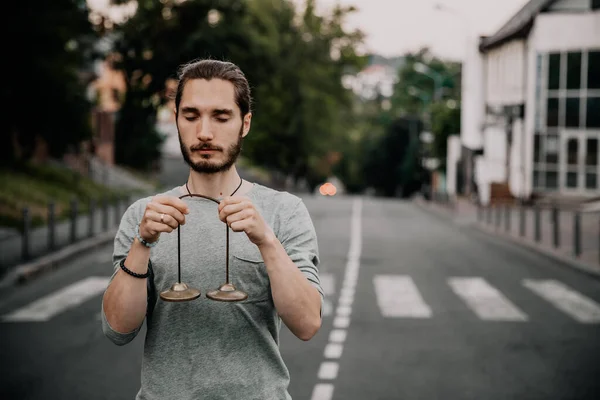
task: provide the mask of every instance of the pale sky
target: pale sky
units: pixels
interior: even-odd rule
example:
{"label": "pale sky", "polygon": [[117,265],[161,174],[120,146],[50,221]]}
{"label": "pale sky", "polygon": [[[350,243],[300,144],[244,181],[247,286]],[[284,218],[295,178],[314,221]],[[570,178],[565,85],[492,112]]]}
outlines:
{"label": "pale sky", "polygon": [[[417,50],[423,46],[429,46],[433,53],[443,58],[462,59],[468,34],[472,37],[492,34],[529,1],[527,0],[358,0],[316,0],[321,7],[331,7],[337,3],[356,6],[358,10],[348,21],[348,27],[359,28],[367,35],[366,39],[367,51],[372,51],[385,56],[394,56]],[[442,4],[448,11],[435,10],[435,4]],[[300,3],[304,0],[293,0]]]}
{"label": "pale sky", "polygon": [[[433,53],[440,57],[458,60],[463,58],[468,37],[473,38],[480,35],[493,34],[529,0],[323,0],[317,0],[318,7],[326,10],[337,3],[356,6],[358,10],[347,20],[348,28],[359,28],[366,34],[365,51],[373,52],[386,56],[394,56],[401,55],[409,51],[415,51],[424,46],[429,46]],[[104,9],[110,0],[88,0],[88,4],[94,8]],[[447,11],[436,10],[436,4],[442,4]],[[306,0],[292,0],[300,5]],[[117,10],[113,10],[112,16],[120,14]]]}

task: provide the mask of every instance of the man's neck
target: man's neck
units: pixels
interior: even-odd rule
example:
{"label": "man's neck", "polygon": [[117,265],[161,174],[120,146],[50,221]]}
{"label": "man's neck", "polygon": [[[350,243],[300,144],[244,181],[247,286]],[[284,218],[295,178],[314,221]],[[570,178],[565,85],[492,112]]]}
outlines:
{"label": "man's neck", "polygon": [[200,194],[215,198],[223,198],[229,196],[240,185],[240,178],[234,165],[229,170],[221,173],[205,174],[190,170],[190,174],[187,182],[189,190],[192,194]]}

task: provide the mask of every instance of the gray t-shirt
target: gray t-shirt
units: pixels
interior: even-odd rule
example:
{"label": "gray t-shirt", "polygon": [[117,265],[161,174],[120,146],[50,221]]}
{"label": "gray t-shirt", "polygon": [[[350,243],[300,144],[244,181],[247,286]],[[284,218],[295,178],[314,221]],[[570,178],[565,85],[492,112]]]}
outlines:
{"label": "gray t-shirt", "polygon": [[[217,399],[273,400],[292,399],[287,390],[290,376],[279,350],[279,334],[281,322],[273,303],[269,278],[259,250],[247,237],[244,232],[230,232],[230,281],[239,289],[249,294],[248,299],[238,303],[227,303],[210,300],[204,294],[225,284],[226,238],[226,225],[218,219],[217,203],[203,198],[184,198],[191,210],[181,228],[181,281],[200,290],[203,296],[195,300],[181,303],[166,302],[159,298],[159,293],[170,288],[177,280],[177,230],[161,235],[159,243],[151,249],[153,279],[149,279],[147,327],[141,373],[141,385],[136,400],[195,399]],[[276,191],[255,183],[247,195],[271,228],[293,261],[312,285],[317,288],[323,299],[317,267],[319,262],[317,239],[313,224],[303,201],[290,193]],[[151,197],[135,201],[125,212],[115,239],[113,261],[116,275],[121,260],[126,257],[135,236],[136,228]],[[142,326],[130,333],[118,333],[110,326],[102,309],[102,325],[104,334],[117,345],[128,344],[137,334]],[[178,196],[183,194],[179,187],[164,194]]]}

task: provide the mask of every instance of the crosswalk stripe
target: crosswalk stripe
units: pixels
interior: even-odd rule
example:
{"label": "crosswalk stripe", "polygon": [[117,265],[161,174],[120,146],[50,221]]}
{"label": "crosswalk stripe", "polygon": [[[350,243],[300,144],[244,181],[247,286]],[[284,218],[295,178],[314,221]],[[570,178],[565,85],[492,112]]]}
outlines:
{"label": "crosswalk stripe", "polygon": [[77,306],[89,299],[103,292],[106,288],[110,280],[110,277],[89,277],[84,279],[37,300],[24,307],[4,316],[2,319],[9,322],[34,322],[47,321],[54,316],[66,310]]}
{"label": "crosswalk stripe", "polygon": [[477,277],[461,277],[459,278],[449,278],[448,282],[453,291],[471,308],[480,319],[490,321],[528,321],[528,316],[512,303],[495,288],[486,282],[483,278]]}
{"label": "crosswalk stripe", "polygon": [[600,307],[597,303],[585,296],[571,289],[562,283],[554,280],[536,280],[524,279],[523,285],[577,321],[583,323],[600,323]]}
{"label": "crosswalk stripe", "polygon": [[400,275],[376,275],[373,279],[377,301],[381,314],[385,317],[404,318],[430,318],[432,314],[431,309],[424,301],[418,289],[410,276]]}

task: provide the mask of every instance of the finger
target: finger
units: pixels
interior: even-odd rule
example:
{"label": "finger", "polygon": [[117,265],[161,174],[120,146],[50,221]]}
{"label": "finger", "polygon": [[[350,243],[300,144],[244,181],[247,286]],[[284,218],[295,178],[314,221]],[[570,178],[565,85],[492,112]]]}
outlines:
{"label": "finger", "polygon": [[219,214],[220,219],[223,221],[230,215],[236,213],[237,213],[245,209],[252,208],[252,204],[248,202],[241,202],[243,203],[238,203],[225,205],[222,209]]}
{"label": "finger", "polygon": [[248,220],[252,217],[254,213],[251,209],[247,208],[233,214],[227,215],[226,220],[227,224],[231,226],[234,222],[240,221],[248,219]]}
{"label": "finger", "polygon": [[168,214],[161,213],[149,207],[146,211],[144,216],[146,223],[151,222],[157,222],[163,224],[167,224],[173,228],[177,228],[179,222],[173,217]]}
{"label": "finger", "polygon": [[176,208],[171,206],[158,203],[149,203],[148,208],[158,213],[159,217],[158,221],[160,221],[160,214],[164,214],[163,222],[168,224],[167,220],[169,220],[176,224],[185,224],[185,216]]}
{"label": "finger", "polygon": [[160,195],[154,197],[153,202],[174,207],[178,210],[183,214],[189,214],[189,208],[187,204],[181,199],[177,197],[173,196],[168,196]]}
{"label": "finger", "polygon": [[243,196],[228,196],[221,200],[219,204],[219,210],[220,210],[224,207],[231,204],[236,204],[247,200],[250,198]]}
{"label": "finger", "polygon": [[250,225],[249,221],[248,219],[244,219],[242,220],[236,221],[229,225],[231,230],[235,232],[241,232],[246,230]]}
{"label": "finger", "polygon": [[154,221],[148,221],[146,225],[147,229],[152,232],[157,233],[168,233],[173,232],[174,228],[166,224]]}

